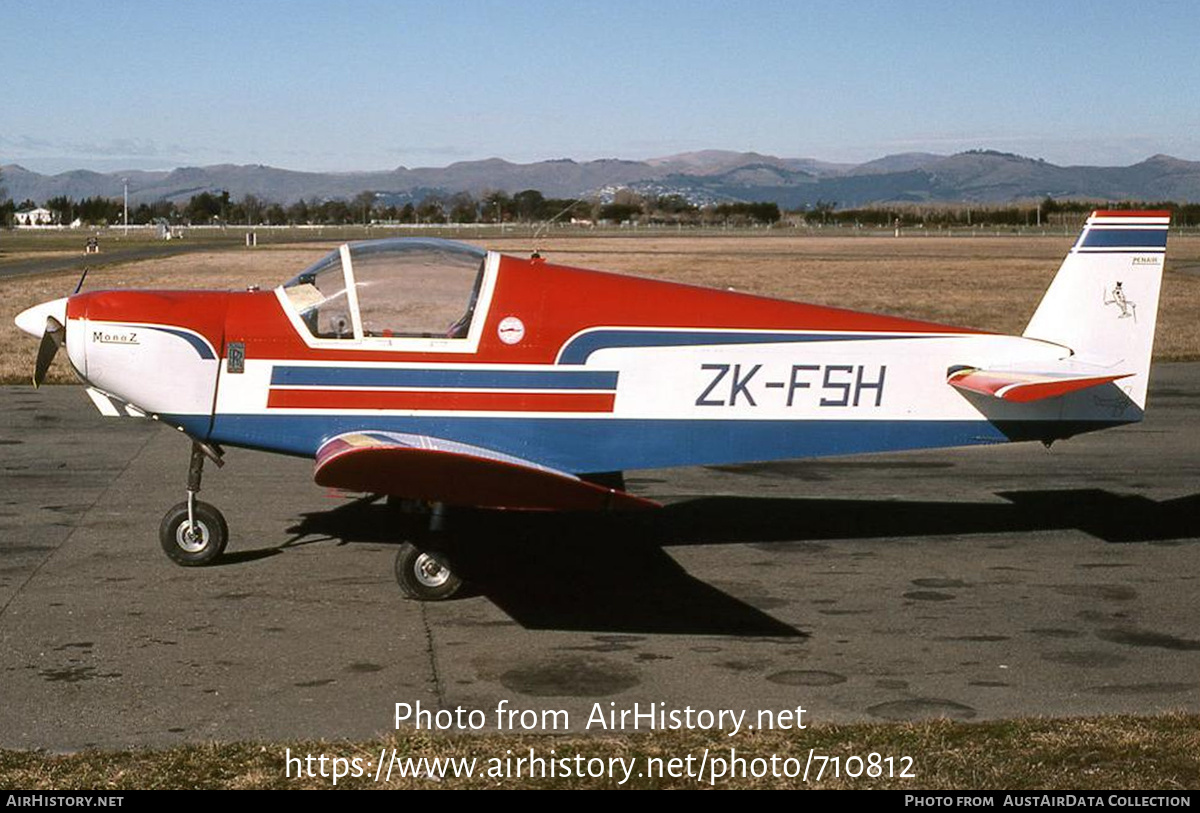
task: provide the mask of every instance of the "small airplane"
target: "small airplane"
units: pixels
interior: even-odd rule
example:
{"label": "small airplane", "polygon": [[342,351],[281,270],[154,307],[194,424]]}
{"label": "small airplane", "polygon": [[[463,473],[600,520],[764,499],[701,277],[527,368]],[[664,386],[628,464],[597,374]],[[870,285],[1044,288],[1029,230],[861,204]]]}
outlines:
{"label": "small airplane", "polygon": [[150,417],[176,427],[193,440],[185,500],[169,509],[160,525],[160,542],[167,555],[182,566],[205,565],[222,555],[228,540],[227,522],[216,508],[196,499],[206,458],[220,465],[225,445],[314,458],[317,484],[385,496],[428,507],[429,534],[399,547],[396,576],[405,595],[422,600],[448,599],[463,586],[439,541],[447,506],[532,510],[603,511],[650,509],[658,504],[625,491],[622,471],[1035,440],[1048,443],[1077,434],[1138,421],[1143,417],[1169,220],[1162,211],[1096,211],[1090,216],[1021,337],[555,265],[438,239],[394,239],[346,243],[271,292],[92,291],[40,304],[17,315],[17,326],[41,339],[33,382],[39,385],[60,346],[102,414]]}

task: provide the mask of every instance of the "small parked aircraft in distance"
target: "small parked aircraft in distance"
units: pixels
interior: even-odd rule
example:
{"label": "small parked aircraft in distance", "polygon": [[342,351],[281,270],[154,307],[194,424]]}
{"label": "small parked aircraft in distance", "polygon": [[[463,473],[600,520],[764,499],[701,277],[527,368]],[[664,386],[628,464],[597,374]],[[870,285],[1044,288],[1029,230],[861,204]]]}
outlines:
{"label": "small parked aircraft in distance", "polygon": [[146,416],[176,427],[193,440],[185,500],[167,511],[159,531],[163,550],[180,565],[206,565],[221,555],[229,537],[219,510],[196,499],[205,457],[220,464],[225,445],[313,458],[318,485],[411,500],[430,506],[429,536],[400,545],[396,574],[406,596],[445,599],[461,587],[438,535],[445,506],[535,510],[600,511],[653,508],[657,504],[624,490],[625,470],[1036,440],[1045,442],[1140,420],[1143,416],[1169,220],[1167,211],[1099,211],[1092,213],[1021,337],[560,266],[436,239],[393,239],[345,244],[271,292],[93,291],[40,304],[18,315],[17,325],[41,339],[34,380],[37,385],[61,345],[95,405],[106,415]]}

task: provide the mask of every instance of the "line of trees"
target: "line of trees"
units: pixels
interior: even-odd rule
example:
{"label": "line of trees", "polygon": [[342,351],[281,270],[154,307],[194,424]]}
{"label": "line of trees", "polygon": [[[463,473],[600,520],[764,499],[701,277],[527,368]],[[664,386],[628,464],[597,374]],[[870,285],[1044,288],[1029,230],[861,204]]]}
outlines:
{"label": "line of trees", "polygon": [[[364,191],[351,199],[301,200],[285,205],[248,194],[234,201],[227,191],[205,191],[191,196],[185,204],[167,200],[137,203],[129,209],[129,224],[142,225],[164,220],[172,224],[209,225],[273,225],[405,223],[419,224],[472,223],[536,223],[554,220],[615,223],[711,225],[715,224],[773,224],[781,219],[780,207],[773,203],[729,203],[701,207],[678,195],[640,195],[630,190],[619,190],[612,201],[548,198],[532,188],[512,194],[502,191],[487,192],[478,198],[465,191],[449,195],[431,191],[412,201],[393,194]],[[123,201],[119,198],[91,197],[77,201],[64,195],[46,200],[43,207],[53,212],[57,224],[112,225],[124,223]],[[6,197],[0,205],[0,222],[11,226],[16,211],[37,206],[31,199],[16,204]]]}
{"label": "line of trees", "polygon": [[782,219],[782,213],[778,204],[770,202],[735,202],[701,206],[690,202],[681,195],[640,195],[630,190],[619,190],[612,203],[594,206],[593,219],[615,223],[635,222],[651,225],[771,225]]}
{"label": "line of trees", "polygon": [[1010,227],[1067,225],[1076,226],[1092,211],[1098,209],[1133,210],[1166,210],[1172,213],[1172,226],[1200,225],[1200,203],[1125,201],[1101,201],[1057,200],[1046,196],[1042,201],[1007,205],[985,204],[904,204],[869,206],[839,210],[835,202],[819,201],[811,207],[790,214],[808,224],[832,224],[845,226],[962,228],[999,226]]}
{"label": "line of trees", "polygon": [[[770,202],[732,202],[699,206],[680,195],[641,194],[627,189],[618,190],[611,201],[549,198],[533,188],[512,194],[495,190],[476,197],[464,191],[450,195],[430,190],[413,201],[396,194],[363,191],[351,199],[303,199],[286,205],[248,194],[234,201],[227,191],[203,191],[180,203],[163,199],[131,205],[128,219],[133,226],[165,221],[173,225],[275,225],[540,223],[553,220],[616,224],[712,226],[773,225],[784,217],[778,205]],[[836,202],[820,200],[808,207],[787,213],[790,220],[815,225],[954,228],[1077,225],[1087,213],[1096,208],[1170,210],[1174,226],[1200,225],[1200,203],[1064,201],[1047,197],[1040,201],[1007,205],[983,204],[892,204],[839,209]],[[116,225],[124,222],[123,200],[98,196],[77,200],[59,195],[44,202],[59,224]],[[14,204],[0,185],[0,224],[12,226],[16,211],[37,207],[31,199]]]}

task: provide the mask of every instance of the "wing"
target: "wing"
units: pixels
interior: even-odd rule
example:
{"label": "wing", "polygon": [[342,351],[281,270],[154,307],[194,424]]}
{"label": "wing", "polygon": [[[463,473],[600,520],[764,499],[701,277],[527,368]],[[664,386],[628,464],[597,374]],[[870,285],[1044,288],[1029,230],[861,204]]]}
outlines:
{"label": "wing", "polygon": [[1064,395],[1068,393],[1109,383],[1130,376],[1134,373],[1115,373],[1102,368],[1092,369],[1076,366],[1068,369],[1056,370],[1019,370],[1015,369],[985,370],[971,367],[952,368],[947,377],[947,383],[958,389],[982,394],[1009,401],[1024,403]]}
{"label": "wing", "polygon": [[339,435],[322,444],[316,455],[315,480],[319,485],[355,491],[402,496],[468,506],[533,510],[623,510],[659,507],[657,503],[624,492],[590,483],[576,476],[523,459],[463,443],[419,435],[389,432],[363,431]]}

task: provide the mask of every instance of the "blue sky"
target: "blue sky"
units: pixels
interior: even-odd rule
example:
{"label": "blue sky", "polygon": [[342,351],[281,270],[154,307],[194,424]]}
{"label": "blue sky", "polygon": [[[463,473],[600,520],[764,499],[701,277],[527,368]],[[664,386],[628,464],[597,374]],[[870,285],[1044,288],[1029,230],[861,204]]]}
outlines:
{"label": "blue sky", "polygon": [[851,162],[907,151],[953,152],[976,147],[1012,151],[1062,164],[1130,164],[1158,152],[1200,161],[1200,6],[1192,2],[872,2],[548,1],[344,2],[81,2],[58,0],[47,4],[5,3],[0,14],[0,161],[39,170],[157,168],[218,163],[260,163],[301,170],[341,171],[428,166],[496,156],[522,162],[561,157],[639,159],[710,147]]}

